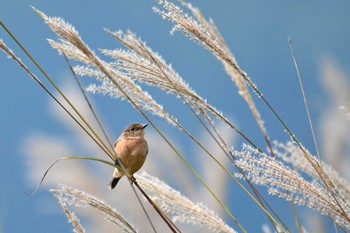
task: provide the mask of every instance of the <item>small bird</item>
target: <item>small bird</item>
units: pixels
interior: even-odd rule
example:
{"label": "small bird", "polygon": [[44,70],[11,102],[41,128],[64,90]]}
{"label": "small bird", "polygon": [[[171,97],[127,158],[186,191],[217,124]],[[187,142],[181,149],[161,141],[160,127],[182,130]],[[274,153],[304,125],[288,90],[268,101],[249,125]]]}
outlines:
{"label": "small bird", "polygon": [[[115,164],[120,166],[120,168],[115,168],[111,182],[109,183],[109,187],[112,191],[115,187],[123,175],[127,175],[131,176],[141,168],[144,163],[148,153],[148,146],[147,142],[144,137],[145,132],[144,131],[148,124],[140,124],[136,123],[128,126],[121,134],[117,140],[114,145],[114,149],[116,156],[120,159],[116,159]],[[125,169],[124,172],[119,162],[120,161]]]}

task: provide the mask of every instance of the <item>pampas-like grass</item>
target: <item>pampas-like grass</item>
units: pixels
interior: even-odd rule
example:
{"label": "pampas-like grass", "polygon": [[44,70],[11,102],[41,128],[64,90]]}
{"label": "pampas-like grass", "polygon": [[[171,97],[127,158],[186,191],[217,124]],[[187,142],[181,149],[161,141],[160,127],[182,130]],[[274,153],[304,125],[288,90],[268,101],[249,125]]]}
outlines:
{"label": "pampas-like grass", "polygon": [[[252,146],[244,145],[242,151],[229,150],[230,146],[225,144],[223,140],[219,143],[223,152],[231,155],[230,160],[240,171],[236,176],[243,179],[249,179],[252,183],[265,186],[270,194],[278,196],[288,201],[311,208],[322,214],[329,216],[337,225],[344,229],[350,229],[350,208],[348,202],[350,195],[350,188],[349,183],[327,164],[314,156],[302,145],[275,112],[249,77],[239,66],[213,21],[205,19],[199,9],[187,3],[180,1],[194,16],[187,14],[178,6],[168,1],[160,1],[159,9],[154,7],[154,11],[174,24],[171,33],[179,31],[211,52],[221,61],[227,73],[237,86],[239,93],[247,103],[266,141],[270,154],[264,152],[256,146],[238,130],[236,132],[245,138]],[[81,76],[96,77],[100,84],[90,84],[87,90],[93,93],[107,94],[116,98],[127,99],[134,107],[143,109],[162,118],[183,130],[191,137],[182,125],[145,91],[141,88],[140,84],[145,84],[153,86],[182,99],[193,110],[196,115],[201,115],[209,123],[216,134],[213,138],[217,140],[220,136],[210,118],[213,116],[232,128],[236,129],[225,116],[205,99],[198,95],[182,77],[158,54],[149,47],[131,31],[124,31],[113,32],[106,30],[106,32],[124,45],[127,49],[100,49],[99,52],[110,57],[113,62],[108,62],[99,58],[83,41],[74,27],[60,18],[47,16],[42,12],[35,10],[40,16],[61,39],[55,40],[48,40],[51,46],[70,58],[82,63],[74,68],[75,73]],[[200,203],[194,203],[183,195],[155,177],[145,173],[135,176],[142,187],[148,191],[152,200],[159,205],[162,210],[171,214],[175,222],[192,224],[196,226],[205,227],[215,232],[236,232],[211,210]],[[72,205],[77,206],[90,206],[101,212],[123,232],[136,232],[135,228],[120,214],[110,206],[98,199],[82,191],[65,186],[50,190],[59,201],[69,220],[73,224],[75,232],[85,232],[79,221],[68,207]],[[278,118],[292,139],[292,142],[270,144],[269,137],[263,121],[250,93],[249,88],[261,98]],[[0,39],[0,48],[20,65],[32,78],[37,79],[11,50]],[[262,204],[259,193],[251,186],[259,202],[256,201],[269,217],[275,230],[279,232],[289,231],[280,227],[285,224],[275,221]],[[345,117],[349,120],[349,111],[348,106],[343,106]],[[211,157],[215,159],[198,141],[194,139]],[[238,221],[227,211],[235,222],[241,227]],[[232,174],[219,164],[228,175]],[[223,204],[223,209],[227,210]]]}
{"label": "pampas-like grass", "polygon": [[157,178],[150,175],[144,172],[140,175],[135,175],[138,181],[145,189],[149,191],[151,198],[166,212],[170,213],[173,217],[174,222],[177,222],[191,224],[205,228],[208,228],[214,232],[225,232],[230,233],[237,232],[230,227],[211,210],[207,207],[201,203],[195,203],[186,197]]}
{"label": "pampas-like grass", "polygon": [[81,224],[79,219],[74,213],[70,211],[65,200],[63,200],[62,195],[58,192],[54,192],[58,190],[51,190],[54,194],[57,199],[59,204],[66,214],[67,217],[69,221],[73,226],[73,232],[78,233],[84,233],[85,231],[85,230]]}
{"label": "pampas-like grass", "polygon": [[74,27],[70,24],[65,22],[63,19],[55,17],[48,17],[43,13],[35,9],[36,11],[51,28],[55,32],[62,38],[58,43],[49,39],[49,43],[60,52],[71,58],[97,68],[109,79],[103,79],[103,85],[100,87],[91,86],[89,89],[92,91],[98,92],[106,94],[107,93],[113,97],[119,97],[131,101],[138,106],[144,108],[152,113],[165,118],[168,122],[173,124],[177,120],[168,113],[145,91],[138,85],[130,79],[116,70],[109,64],[103,61],[96,56],[83,41]]}
{"label": "pampas-like grass", "polygon": [[[51,189],[50,192],[52,192],[59,201],[60,204],[66,213],[68,218],[69,218],[73,225],[75,230],[78,229],[83,229],[80,224],[78,219],[70,212],[67,206],[85,207],[89,206],[95,208],[99,212],[105,215],[107,220],[115,224],[118,230],[122,232],[133,233],[137,232],[133,226],[119,213],[115,209],[108,205],[103,201],[86,193],[86,192],[69,187],[69,186],[62,185],[56,189]],[[76,232],[85,232],[83,230]]]}
{"label": "pampas-like grass", "polygon": [[[304,172],[311,177],[321,182],[320,178],[316,172],[307,160],[303,155],[303,153],[293,142],[289,141],[285,143],[280,143],[276,141],[274,143],[274,152],[276,156],[280,158],[283,162],[292,166],[294,170],[298,171],[299,173]],[[339,175],[340,174],[324,161],[321,161],[322,165],[325,172],[330,178],[334,185],[336,186],[337,190],[344,198],[349,199],[350,197],[350,185],[348,181],[344,178]],[[310,154],[314,161],[318,159]]]}
{"label": "pampas-like grass", "polygon": [[[201,203],[195,203],[157,178],[144,172],[140,175],[136,175],[137,180],[143,188],[149,192],[152,199],[164,211],[170,213],[173,217],[173,221],[178,223],[191,224],[202,228],[206,228],[213,232],[223,232],[232,233],[237,232],[230,227],[210,209]],[[137,232],[133,226],[119,213],[114,209],[103,201],[85,192],[65,185],[61,185],[56,189],[49,190],[55,195],[70,221],[73,225],[76,232],[84,232],[83,228],[80,223],[78,218],[69,210],[67,206],[84,207],[90,206],[106,216],[105,218],[115,224],[118,229],[123,232]]]}
{"label": "pampas-like grass", "polygon": [[[300,205],[305,205],[315,210],[332,218],[336,223],[349,229],[350,229],[350,225],[348,222],[347,217],[350,213],[350,208],[346,198],[339,192],[333,194],[334,196],[330,195],[327,189],[319,181],[319,179],[308,181],[304,178],[296,171],[292,169],[274,157],[269,156],[249,146],[244,145],[242,151],[235,151],[233,152],[237,158],[236,164],[246,172],[248,178],[254,183],[267,187],[270,194],[275,195]],[[241,173],[236,176],[242,177]],[[343,214],[345,211],[346,215]]]}

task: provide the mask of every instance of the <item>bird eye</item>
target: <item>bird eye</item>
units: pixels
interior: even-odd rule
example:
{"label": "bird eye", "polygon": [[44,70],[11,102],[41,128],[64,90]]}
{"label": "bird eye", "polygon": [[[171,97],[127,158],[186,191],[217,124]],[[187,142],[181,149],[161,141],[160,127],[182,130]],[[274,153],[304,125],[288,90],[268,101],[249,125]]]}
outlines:
{"label": "bird eye", "polygon": [[130,131],[132,132],[136,130],[136,128],[131,128]]}

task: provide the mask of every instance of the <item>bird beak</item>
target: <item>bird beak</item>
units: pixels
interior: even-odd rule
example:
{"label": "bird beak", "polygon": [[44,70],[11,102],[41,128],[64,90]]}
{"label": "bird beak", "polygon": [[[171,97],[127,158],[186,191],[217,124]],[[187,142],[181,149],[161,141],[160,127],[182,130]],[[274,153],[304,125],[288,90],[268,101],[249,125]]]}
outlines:
{"label": "bird beak", "polygon": [[146,124],[143,124],[141,128],[142,129],[146,128],[148,126],[147,122]]}

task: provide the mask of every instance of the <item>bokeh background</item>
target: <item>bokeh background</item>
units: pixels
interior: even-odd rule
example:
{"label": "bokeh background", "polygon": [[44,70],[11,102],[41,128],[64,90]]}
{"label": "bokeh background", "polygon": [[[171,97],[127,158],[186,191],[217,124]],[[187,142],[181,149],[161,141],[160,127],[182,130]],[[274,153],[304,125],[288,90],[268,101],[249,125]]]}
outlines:
{"label": "bokeh background", "polygon": [[[247,73],[304,145],[315,154],[315,150],[295,71],[288,44],[288,35],[292,38],[295,51],[308,100],[322,156],[345,177],[349,178],[349,121],[340,106],[350,107],[350,23],[350,2],[343,0],[335,2],[325,1],[206,1],[191,1],[194,6],[198,6],[206,17],[213,19],[241,67]],[[108,159],[94,144],[13,61],[0,53],[0,107],[0,232],[70,232],[71,228],[57,202],[48,190],[55,187],[60,183],[69,184],[92,193],[114,206],[134,223],[141,232],[147,232],[141,210],[134,199],[130,199],[133,194],[126,180],[122,180],[117,190],[111,192],[106,188],[113,169],[103,165],[79,161],[62,162],[53,169],[37,194],[31,198],[26,193],[32,192],[49,165],[58,158],[65,155],[88,155]],[[178,32],[173,35],[168,34],[172,25],[153,12],[152,7],[158,4],[154,1],[103,0],[99,1],[65,1],[1,0],[0,18],[6,25],[87,116],[89,114],[73,81],[63,58],[48,45],[46,38],[57,38],[31,8],[33,6],[50,16],[59,16],[74,25],[85,42],[95,51],[99,48],[117,48],[122,46],[104,32],[103,27],[112,30],[132,30],[155,51],[159,52],[190,85],[200,95],[223,112],[228,117],[259,146],[265,147],[264,141],[251,114],[239,95],[233,83],[225,73],[221,64],[207,51]],[[218,192],[241,222],[252,232],[260,232],[267,220],[262,213],[251,208],[252,204],[234,183],[211,167],[204,155],[183,133],[169,125],[162,119],[151,116],[160,128]],[[150,126],[147,132],[150,148],[149,158],[143,170],[164,180],[195,201],[203,202],[213,209],[235,229],[238,228],[228,218]],[[89,94],[112,140],[131,122],[146,122],[127,102]],[[205,135],[200,125],[182,102],[153,88],[144,88],[185,126],[214,151],[219,151]],[[256,102],[272,140],[285,141],[289,139],[280,125],[265,106],[256,97]],[[316,217],[304,208],[297,208],[303,218],[303,225],[311,232],[329,231],[329,224],[325,218]],[[113,228],[93,214],[78,210],[88,232],[111,232]],[[35,73],[40,74],[1,28],[0,37]],[[292,213],[284,201],[269,198],[294,230]],[[243,141],[226,128],[218,125],[222,132],[235,148],[239,148]],[[83,79],[85,86],[95,80]]]}

